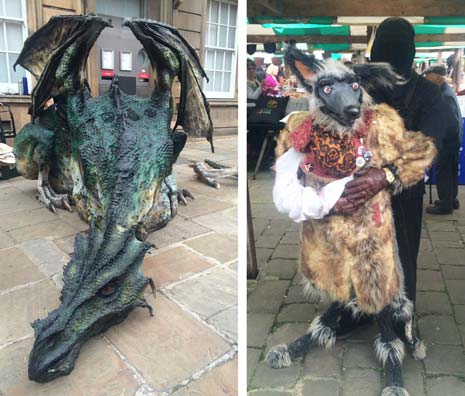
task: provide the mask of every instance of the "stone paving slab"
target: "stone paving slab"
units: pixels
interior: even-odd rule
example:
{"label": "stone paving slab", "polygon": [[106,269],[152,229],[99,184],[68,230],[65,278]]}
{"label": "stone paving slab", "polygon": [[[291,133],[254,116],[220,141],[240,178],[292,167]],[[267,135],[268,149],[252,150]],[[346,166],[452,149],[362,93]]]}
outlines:
{"label": "stone paving slab", "polygon": [[344,347],[343,343],[337,342],[331,350],[326,350],[323,348],[314,348],[306,355],[303,366],[303,375],[306,376],[308,375],[313,377],[322,378],[340,378],[342,369],[342,360],[344,352]]}
{"label": "stone paving slab", "polygon": [[3,215],[0,224],[0,229],[5,231],[9,231],[26,226],[40,224],[40,223],[49,222],[57,219],[58,216],[46,208],[42,207],[36,209],[15,211],[7,214]]}
{"label": "stone paving slab", "polygon": [[28,196],[14,188],[2,188],[0,191],[0,215],[6,215],[21,210],[41,209],[43,206],[41,203],[34,199]]}
{"label": "stone paving slab", "polygon": [[220,234],[237,236],[237,219],[232,215],[230,210],[226,210],[213,212],[202,216],[198,216],[193,218],[194,222],[200,225],[216,232]]}
{"label": "stone paving slab", "polygon": [[418,322],[421,336],[428,341],[436,344],[457,345],[461,345],[460,335],[453,317],[451,316],[429,315],[419,319]]}
{"label": "stone paving slab", "polygon": [[60,250],[54,243],[49,240],[43,239],[37,239],[24,242],[18,246],[21,250],[45,275],[50,276],[62,272],[63,268],[69,261],[69,257]]}
{"label": "stone paving slab", "polygon": [[14,287],[43,279],[45,277],[26,256],[17,248],[9,248],[11,249],[0,250],[0,292]]}
{"label": "stone paving slab", "polygon": [[237,344],[238,342],[238,309],[236,304],[230,307],[211,316],[207,319],[207,323],[211,324],[223,334],[227,336]]}
{"label": "stone paving slab", "polygon": [[19,243],[31,240],[34,240],[48,237],[49,238],[54,239],[63,237],[75,234],[80,230],[71,225],[64,222],[60,219],[56,219],[49,222],[26,226],[9,231],[8,234],[15,240]]}
{"label": "stone paving slab", "polygon": [[47,279],[42,280],[11,291],[0,294],[0,324],[0,346],[21,338],[33,335],[33,329],[29,324],[38,318],[43,318],[53,309],[59,305],[59,293],[55,286]]}
{"label": "stone paving slab", "polygon": [[465,382],[455,377],[434,377],[426,379],[427,385],[427,392],[428,396],[465,396]]}
{"label": "stone paving slab", "polygon": [[380,373],[375,370],[370,369],[348,368],[343,373],[343,389],[342,396],[373,396],[381,394],[381,389],[382,389]]}
{"label": "stone paving slab", "polygon": [[196,273],[201,272],[213,267],[211,263],[204,258],[183,246],[179,246],[156,255],[148,256],[144,259],[143,268],[143,273],[147,276],[153,279],[157,287],[160,287],[183,279]]}
{"label": "stone paving slab", "polygon": [[166,292],[177,301],[185,305],[205,320],[221,311],[232,306],[237,305],[237,280],[236,275],[231,271],[221,268],[216,268],[211,271],[200,275],[179,283],[171,288]]}
{"label": "stone paving slab", "polygon": [[203,255],[208,256],[217,260],[221,263],[229,262],[237,257],[237,238],[230,236],[226,236],[215,233],[211,233],[201,237],[189,240],[185,244]]}
{"label": "stone paving slab", "polygon": [[247,331],[247,342],[248,346],[253,347],[261,348],[266,344],[266,340],[274,322],[275,316],[274,314],[256,313],[250,313],[247,318],[248,322]]}
{"label": "stone paving slab", "polygon": [[330,379],[308,379],[303,382],[302,393],[309,396],[335,396],[339,395],[340,390],[340,386],[337,380]]}
{"label": "stone paving slab", "polygon": [[164,232],[156,232],[149,234],[146,241],[152,244],[157,248],[162,248],[201,235],[208,233],[210,230],[206,227],[204,227],[191,220],[185,218],[181,216],[176,216],[173,220],[169,222],[167,226],[162,231]]}
{"label": "stone paving slab", "polygon": [[452,309],[449,298],[447,294],[442,292],[417,292],[416,308],[417,314],[452,314]]}
{"label": "stone paving slab", "polygon": [[181,396],[204,395],[231,396],[237,394],[237,368],[238,362],[236,357],[231,361],[215,369],[204,376],[198,381],[193,382],[185,387],[174,393],[173,396]]}

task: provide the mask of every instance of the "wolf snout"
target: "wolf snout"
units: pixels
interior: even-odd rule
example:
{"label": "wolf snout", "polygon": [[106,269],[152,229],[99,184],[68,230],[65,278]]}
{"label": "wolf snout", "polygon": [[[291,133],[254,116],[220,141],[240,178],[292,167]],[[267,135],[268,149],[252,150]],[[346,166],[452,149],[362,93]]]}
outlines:
{"label": "wolf snout", "polygon": [[360,115],[360,107],[358,106],[347,106],[344,110],[345,113],[348,118],[355,119],[359,117]]}

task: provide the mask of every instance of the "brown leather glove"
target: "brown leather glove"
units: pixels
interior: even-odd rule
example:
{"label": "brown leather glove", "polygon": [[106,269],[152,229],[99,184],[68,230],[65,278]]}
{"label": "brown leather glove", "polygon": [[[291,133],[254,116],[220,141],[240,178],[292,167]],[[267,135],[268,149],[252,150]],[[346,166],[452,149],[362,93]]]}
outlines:
{"label": "brown leather glove", "polygon": [[330,211],[330,214],[343,215],[352,215],[357,208],[354,205],[354,204],[348,201],[346,197],[341,196]]}
{"label": "brown leather glove", "polygon": [[388,186],[388,182],[386,179],[386,175],[383,169],[371,168],[364,168],[354,174],[354,179],[346,184],[343,194],[347,201],[353,204],[355,208],[356,208],[368,201],[379,192]]}

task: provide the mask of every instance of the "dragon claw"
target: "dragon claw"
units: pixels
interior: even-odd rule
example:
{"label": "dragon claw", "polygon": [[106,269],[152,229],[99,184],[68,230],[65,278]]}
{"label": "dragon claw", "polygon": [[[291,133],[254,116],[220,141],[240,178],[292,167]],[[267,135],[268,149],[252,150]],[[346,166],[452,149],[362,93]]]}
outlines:
{"label": "dragon claw", "polygon": [[69,203],[67,194],[59,194],[54,191],[50,186],[48,180],[48,171],[44,170],[39,172],[38,183],[38,189],[39,193],[38,200],[45,204],[48,209],[54,213],[56,213],[56,208],[64,209],[72,212],[72,209]]}
{"label": "dragon claw", "polygon": [[189,198],[193,200],[195,200],[195,198],[189,191],[185,189],[180,189],[182,190],[177,191],[177,195],[178,201],[179,202],[186,206],[187,206],[188,203],[187,198]]}

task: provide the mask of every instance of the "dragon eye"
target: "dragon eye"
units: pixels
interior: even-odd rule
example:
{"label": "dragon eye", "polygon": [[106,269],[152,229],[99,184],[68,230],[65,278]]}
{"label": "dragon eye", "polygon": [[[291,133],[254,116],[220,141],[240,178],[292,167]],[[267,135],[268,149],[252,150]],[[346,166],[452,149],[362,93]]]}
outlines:
{"label": "dragon eye", "polygon": [[99,294],[104,297],[110,296],[111,295],[115,292],[116,288],[114,283],[112,282],[110,282],[100,289]]}
{"label": "dragon eye", "polygon": [[359,84],[358,82],[354,82],[352,85],[353,90],[358,90],[359,88]]}
{"label": "dragon eye", "polygon": [[332,92],[332,88],[328,85],[327,85],[325,86],[324,86],[322,90],[324,93],[328,95],[329,94]]}

